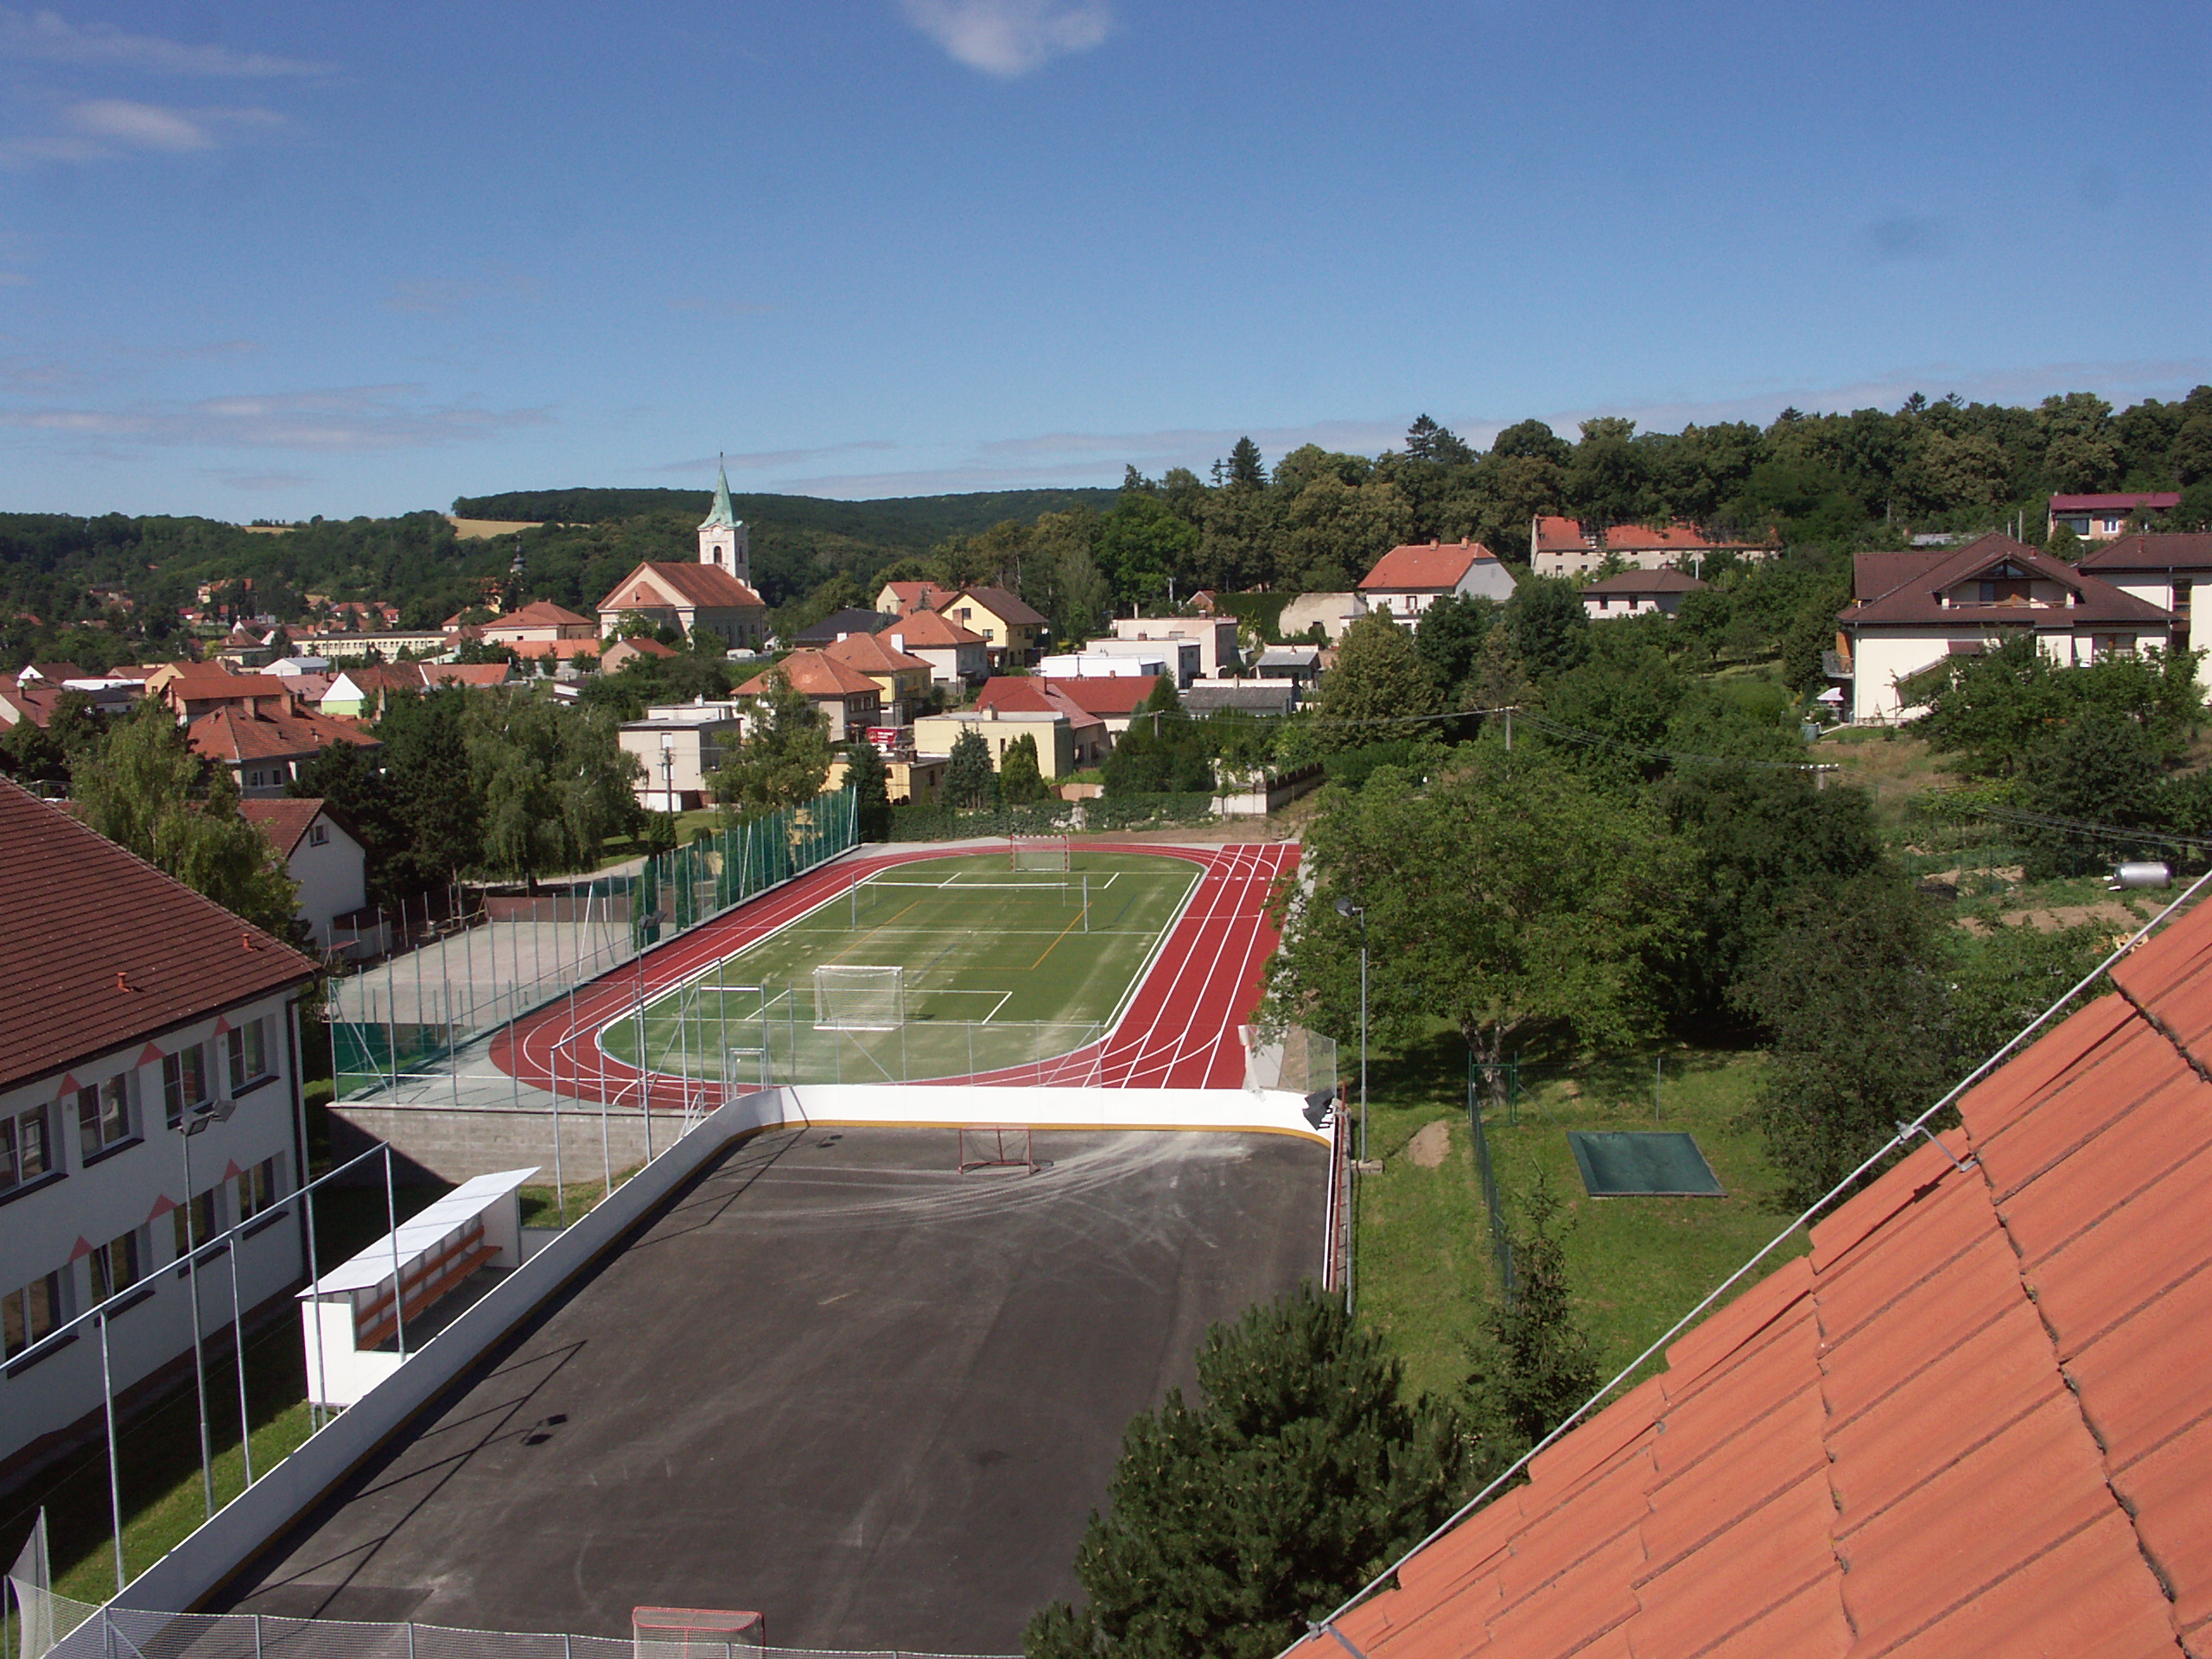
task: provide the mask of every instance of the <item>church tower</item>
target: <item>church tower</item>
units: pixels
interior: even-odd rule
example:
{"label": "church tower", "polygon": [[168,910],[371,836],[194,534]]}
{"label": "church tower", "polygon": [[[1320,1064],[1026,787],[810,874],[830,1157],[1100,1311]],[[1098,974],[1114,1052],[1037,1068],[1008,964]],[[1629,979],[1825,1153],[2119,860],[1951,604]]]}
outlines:
{"label": "church tower", "polygon": [[700,563],[726,569],[740,582],[750,587],[749,535],[745,524],[734,517],[725,467],[721,467],[712,511],[698,527]]}

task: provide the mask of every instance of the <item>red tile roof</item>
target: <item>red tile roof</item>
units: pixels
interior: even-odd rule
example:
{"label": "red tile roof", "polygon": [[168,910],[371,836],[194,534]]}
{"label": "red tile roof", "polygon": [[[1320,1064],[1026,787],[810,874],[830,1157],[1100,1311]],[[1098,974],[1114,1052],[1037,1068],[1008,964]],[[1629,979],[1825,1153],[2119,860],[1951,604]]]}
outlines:
{"label": "red tile roof", "polygon": [[306,758],[334,743],[349,742],[365,747],[379,747],[378,741],[358,724],[321,714],[280,713],[250,715],[227,705],[194,720],[187,728],[188,744],[197,754],[224,764],[266,760]]}
{"label": "red tile roof", "polygon": [[0,911],[10,921],[0,931],[0,1090],[144,1040],[242,1001],[302,983],[317,970],[306,957],[168,877],[57,809],[0,779]]}
{"label": "red tile roof", "polygon": [[714,608],[766,608],[761,597],[727,569],[698,563],[647,561],[638,565],[614,587],[597,607],[601,613],[658,606],[664,601],[657,597],[640,597],[651,590],[640,588],[640,580],[649,573],[690,605]]}
{"label": "red tile roof", "polygon": [[1495,556],[1483,543],[1457,542],[1398,545],[1382,556],[1358,585],[1362,591],[1448,590],[1455,587],[1473,566],[1483,562],[1497,563]]}
{"label": "red tile roof", "polygon": [[522,626],[596,626],[594,619],[577,614],[548,601],[542,600],[531,602],[514,610],[502,613],[479,626],[493,629]]}
{"label": "red tile roof", "polygon": [[908,651],[922,648],[943,649],[985,643],[982,636],[944,616],[928,610],[918,610],[904,616],[874,636],[888,645],[897,638],[903,638]]}
{"label": "red tile roof", "polygon": [[2173,492],[2158,492],[2145,493],[2107,493],[2054,494],[2050,500],[2050,511],[2055,514],[2072,512],[2132,511],[2139,507],[2154,511],[2169,510],[2179,505],[2180,494]]}
{"label": "red tile roof", "polygon": [[[2002,534],[1991,533],[1962,548],[1942,553],[1862,555],[1854,563],[1855,603],[1838,616],[1846,626],[1875,624],[1948,625],[1959,628],[2017,624],[2069,630],[2081,624],[2105,622],[2150,625],[2169,622],[2171,613],[2073,566]],[[2044,607],[1997,604],[1945,607],[1939,595],[2000,561],[2008,561],[2039,579],[2060,584],[2075,595],[2072,604]],[[1872,591],[1857,586],[1863,582],[1877,584]]]}
{"label": "red tile roof", "polygon": [[926,660],[893,648],[882,636],[853,632],[823,648],[823,655],[866,673],[889,675],[899,671],[928,673],[931,668]]}
{"label": "red tile roof", "polygon": [[919,609],[934,607],[939,601],[957,596],[957,590],[948,589],[931,582],[890,582],[885,585],[903,611],[911,613]]}
{"label": "red tile roof", "polygon": [[2078,561],[2078,569],[2101,573],[2126,570],[2212,570],[2212,534],[2135,532],[2120,537],[2089,551]]}
{"label": "red tile roof", "polygon": [[325,812],[325,803],[321,798],[261,798],[242,799],[238,803],[240,816],[260,830],[274,846],[280,858],[288,859],[315,818]]}
{"label": "red tile roof", "polygon": [[1075,677],[1052,677],[1041,682],[1095,716],[1116,719],[1130,716],[1151,695],[1161,676],[1090,676]]}
{"label": "red tile roof", "polygon": [[859,694],[880,695],[880,687],[861,672],[817,651],[793,652],[772,668],[760,672],[737,687],[734,695],[749,696],[766,695],[772,675],[780,671],[794,689],[812,698],[842,697]]}
{"label": "red tile roof", "polygon": [[1086,729],[1102,725],[1103,721],[1052,682],[1039,677],[1005,676],[987,679],[975,703],[977,712],[995,709],[1001,713],[1029,713],[1058,715],[1067,718],[1074,729]]}
{"label": "red tile roof", "polygon": [[[1926,1144],[1812,1228],[1810,1249],[1685,1333],[1667,1352],[1665,1369],[1532,1459],[1528,1479],[1414,1554],[1385,1590],[1342,1618],[1344,1635],[1370,1659],[1615,1654],[1982,1656],[2212,1653],[2212,1229],[2203,1224],[2212,1159],[2212,904],[2137,950],[2111,976],[2115,989],[2054,1029],[1966,1095],[1947,1146],[1966,1170]],[[1303,1642],[1301,1659],[1332,1659],[1343,1650],[1324,1635]]]}
{"label": "red tile roof", "polygon": [[1584,535],[1580,521],[1564,517],[1544,515],[1536,518],[1532,536],[1532,547],[1537,552],[1589,552],[1594,550]]}

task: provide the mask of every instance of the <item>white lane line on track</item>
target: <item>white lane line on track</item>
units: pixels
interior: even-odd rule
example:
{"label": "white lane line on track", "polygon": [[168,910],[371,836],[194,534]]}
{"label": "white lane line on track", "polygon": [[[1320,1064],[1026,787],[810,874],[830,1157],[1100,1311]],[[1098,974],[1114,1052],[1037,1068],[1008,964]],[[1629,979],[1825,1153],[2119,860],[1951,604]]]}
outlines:
{"label": "white lane line on track", "polygon": [[[1124,1081],[1118,1086],[1136,1086],[1140,1063],[1154,1052],[1178,1006],[1190,1007],[1187,982],[1195,973],[1201,994],[1210,976],[1211,963],[1205,953],[1208,938],[1217,924],[1232,921],[1236,914],[1236,894],[1230,880],[1241,857],[1238,852],[1225,849],[1210,856],[1199,887],[1205,890],[1205,905],[1199,908],[1187,944],[1166,982],[1159,988],[1159,1001],[1152,1020],[1145,1031],[1121,1046],[1120,1052],[1109,1058],[1120,1063]],[[1185,1012],[1185,1026],[1192,1015]]]}

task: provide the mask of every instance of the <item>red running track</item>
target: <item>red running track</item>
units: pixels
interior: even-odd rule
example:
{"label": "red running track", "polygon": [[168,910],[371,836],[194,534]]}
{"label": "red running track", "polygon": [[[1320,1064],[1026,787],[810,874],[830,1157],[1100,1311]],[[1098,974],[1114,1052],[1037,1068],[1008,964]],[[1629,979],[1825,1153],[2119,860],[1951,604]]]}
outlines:
{"label": "red running track", "polygon": [[[1113,1087],[1240,1087],[1244,1080],[1244,1053],[1237,1034],[1262,995],[1262,970],[1279,938],[1265,912],[1273,885],[1299,858],[1294,843],[1232,846],[1212,849],[1079,842],[1078,849],[1142,853],[1186,860],[1205,867],[1192,893],[1119,1021],[1103,1040],[1044,1064],[963,1079],[979,1085],[1054,1084]],[[494,1039],[493,1062],[525,1084],[574,1099],[635,1105],[641,1091],[639,1072],[600,1049],[597,1033],[607,1023],[817,907],[870,874],[905,862],[950,855],[942,847],[923,847],[825,866],[657,948],[530,1016]],[[657,1111],[719,1104],[719,1084],[655,1072],[642,1079],[645,1096]]]}

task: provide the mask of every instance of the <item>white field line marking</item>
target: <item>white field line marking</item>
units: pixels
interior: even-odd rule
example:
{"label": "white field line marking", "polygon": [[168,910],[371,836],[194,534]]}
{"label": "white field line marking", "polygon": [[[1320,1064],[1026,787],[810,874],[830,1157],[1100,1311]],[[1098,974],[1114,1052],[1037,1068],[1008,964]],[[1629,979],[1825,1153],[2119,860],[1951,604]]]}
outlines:
{"label": "white field line marking", "polygon": [[1010,990],[1002,994],[992,1010],[986,1014],[980,1023],[990,1023],[995,1014],[1002,1008],[1005,1003],[1011,996]]}

